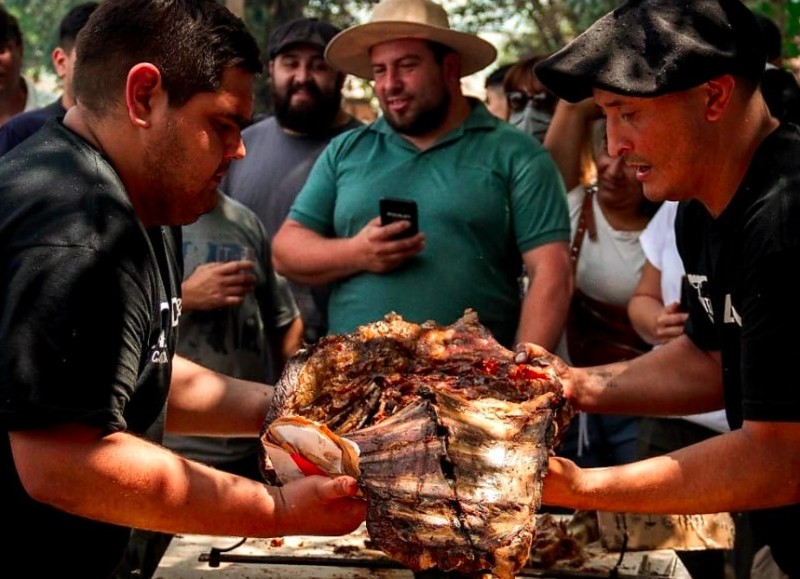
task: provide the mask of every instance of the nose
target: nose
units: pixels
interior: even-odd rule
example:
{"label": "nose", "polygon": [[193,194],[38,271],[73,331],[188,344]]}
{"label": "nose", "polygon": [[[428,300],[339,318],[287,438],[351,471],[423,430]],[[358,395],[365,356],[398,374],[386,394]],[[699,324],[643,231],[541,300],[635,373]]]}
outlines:
{"label": "nose", "polygon": [[606,123],[607,144],[608,154],[615,159],[621,158],[624,155],[632,151],[632,144],[629,139],[625,137],[624,133],[619,126],[617,121],[609,118]]}
{"label": "nose", "polygon": [[388,66],[381,76],[381,80],[382,88],[386,91],[390,91],[399,87],[400,87],[400,81],[401,77],[397,70],[394,67]]}
{"label": "nose", "polygon": [[226,149],[230,152],[224,156],[225,158],[238,160],[243,158],[246,154],[246,148],[244,142],[242,138],[241,133],[239,133],[235,142],[234,142]]}
{"label": "nose", "polygon": [[311,70],[308,64],[302,63],[296,69],[294,75],[294,79],[297,84],[303,84],[307,82],[311,77]]}

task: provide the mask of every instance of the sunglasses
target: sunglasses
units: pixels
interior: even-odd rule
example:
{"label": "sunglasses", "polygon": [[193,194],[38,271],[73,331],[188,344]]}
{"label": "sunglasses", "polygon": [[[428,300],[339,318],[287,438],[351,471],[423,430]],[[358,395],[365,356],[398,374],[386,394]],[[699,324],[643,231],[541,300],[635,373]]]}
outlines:
{"label": "sunglasses", "polygon": [[506,98],[511,109],[516,112],[523,110],[529,102],[537,103],[547,99],[547,94],[543,92],[536,93],[532,95],[521,91],[513,91],[506,93]]}

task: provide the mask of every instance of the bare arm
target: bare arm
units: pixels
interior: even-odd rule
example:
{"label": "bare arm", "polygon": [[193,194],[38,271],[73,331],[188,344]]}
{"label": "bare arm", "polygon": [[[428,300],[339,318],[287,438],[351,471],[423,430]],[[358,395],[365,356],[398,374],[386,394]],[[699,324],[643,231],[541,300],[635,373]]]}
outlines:
{"label": "bare arm", "polygon": [[587,148],[591,143],[591,122],[601,117],[600,108],[595,104],[594,99],[590,98],[578,103],[570,103],[562,100],[558,102],[551,122],[544,139],[543,144],[550,153],[561,173],[566,187],[568,191],[581,184],[583,161],[591,151]]}
{"label": "bare arm", "polygon": [[541,359],[555,368],[562,382],[566,395],[578,410],[608,414],[624,414],[658,416],[680,416],[716,410],[723,408],[721,363],[719,353],[701,351],[687,336],[683,335],[662,346],[628,361],[587,368],[571,368],[558,357],[534,344],[521,344],[519,359],[532,358]]}
{"label": "bare arm", "polygon": [[664,305],[661,288],[661,272],[648,261],[646,261],[638,284],[628,304],[628,315],[635,330],[644,340],[653,345],[662,344],[682,334],[685,321],[689,314],[679,312],[679,304],[675,303]]}
{"label": "bare arm", "polygon": [[303,346],[303,338],[304,326],[301,318],[298,315],[284,330],[280,342],[281,358],[282,362],[281,367],[292,356]]}
{"label": "bare arm", "polygon": [[302,320],[299,316],[294,319],[286,326],[278,330],[274,343],[270,343],[274,364],[275,375],[279,377],[282,373],[288,359],[295,354],[302,348],[304,327]]}
{"label": "bare arm", "polygon": [[[621,466],[581,470],[567,459],[551,458],[544,486],[543,503],[578,509],[660,513],[711,513],[773,507],[800,502],[800,483],[794,475],[800,468],[800,423],[773,423],[745,421],[743,427],[668,454]],[[747,479],[743,485],[744,471]]]}
{"label": "bare arm", "polygon": [[572,271],[566,242],[557,242],[541,246],[525,253],[523,258],[530,282],[528,291],[523,300],[518,332],[518,342],[529,342],[538,344],[550,350],[555,350],[566,320],[573,289]]}
{"label": "bare arm", "polygon": [[410,238],[393,240],[392,237],[410,226],[407,221],[400,221],[383,226],[379,225],[381,218],[377,217],[371,221],[353,238],[327,238],[291,219],[286,220],[273,240],[273,264],[277,272],[297,282],[309,285],[326,284],[365,271],[380,273],[391,271],[424,249],[424,234],[420,233]]}
{"label": "bare arm", "polygon": [[347,477],[333,479],[310,477],[289,485],[280,490],[187,460],[159,446],[122,432],[103,435],[98,429],[75,424],[68,424],[41,430],[14,431],[9,434],[15,464],[23,485],[32,498],[59,509],[93,519],[145,529],[174,533],[190,533],[261,537],[295,534],[341,534],[349,532],[363,520],[364,502],[350,497],[356,492],[356,481]]}
{"label": "bare arm", "polygon": [[267,385],[229,377],[210,370],[176,354],[173,360],[173,369],[168,404],[166,430],[172,434],[212,435],[225,436],[258,436],[273,393],[273,388]]}

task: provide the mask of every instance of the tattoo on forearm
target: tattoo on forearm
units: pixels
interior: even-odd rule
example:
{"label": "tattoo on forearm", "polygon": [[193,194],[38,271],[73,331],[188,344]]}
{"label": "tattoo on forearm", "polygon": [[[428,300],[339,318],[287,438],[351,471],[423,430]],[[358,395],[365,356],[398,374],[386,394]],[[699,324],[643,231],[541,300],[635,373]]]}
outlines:
{"label": "tattoo on forearm", "polygon": [[592,380],[599,389],[613,389],[616,385],[614,378],[617,375],[606,368],[595,370],[590,372]]}

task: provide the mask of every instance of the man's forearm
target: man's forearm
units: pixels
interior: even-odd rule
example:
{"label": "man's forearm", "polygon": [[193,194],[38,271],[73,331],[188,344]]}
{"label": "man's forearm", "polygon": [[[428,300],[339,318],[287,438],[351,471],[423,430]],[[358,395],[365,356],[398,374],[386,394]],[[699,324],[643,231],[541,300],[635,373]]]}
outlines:
{"label": "man's forearm", "polygon": [[273,265],[276,272],[296,282],[311,286],[328,284],[357,273],[362,269],[357,260],[358,256],[354,254],[352,240],[348,238],[325,238],[295,222],[285,222],[273,241]]}
{"label": "man's forearm", "polygon": [[274,389],[267,385],[228,377],[209,370],[179,356],[175,356],[173,363],[173,373],[169,397],[166,427],[168,432],[175,434],[226,436],[257,436],[263,424],[264,418],[271,402]]}
{"label": "man's forearm", "polygon": [[557,348],[567,317],[571,291],[561,285],[557,286],[539,276],[531,278],[531,284],[526,295],[523,300],[517,341],[535,343],[540,345],[553,352]]}

